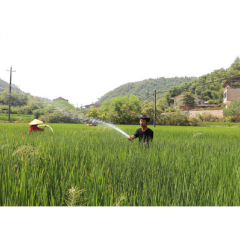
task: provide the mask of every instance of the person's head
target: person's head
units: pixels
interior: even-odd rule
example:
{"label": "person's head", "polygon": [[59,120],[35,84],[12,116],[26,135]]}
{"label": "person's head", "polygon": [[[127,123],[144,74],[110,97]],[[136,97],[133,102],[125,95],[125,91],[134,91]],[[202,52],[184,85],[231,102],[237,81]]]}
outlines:
{"label": "person's head", "polygon": [[150,119],[150,117],[146,115],[142,115],[140,118],[140,124],[142,127],[146,127],[149,123]]}

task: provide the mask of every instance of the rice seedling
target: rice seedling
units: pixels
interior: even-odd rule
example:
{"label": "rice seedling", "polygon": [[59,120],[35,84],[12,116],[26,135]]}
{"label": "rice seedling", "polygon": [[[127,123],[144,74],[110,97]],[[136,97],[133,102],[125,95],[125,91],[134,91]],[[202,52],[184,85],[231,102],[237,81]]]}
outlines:
{"label": "rice seedling", "polygon": [[[80,124],[50,124],[54,131],[39,132],[28,135],[28,123],[0,123],[0,206],[7,206],[146,206],[240,206],[240,180],[240,150],[238,144],[240,137],[240,129],[234,128],[158,126],[154,129],[154,141],[147,147],[135,140],[131,142],[119,132],[102,125],[90,128]],[[132,135],[139,126],[118,126],[127,134]]]}

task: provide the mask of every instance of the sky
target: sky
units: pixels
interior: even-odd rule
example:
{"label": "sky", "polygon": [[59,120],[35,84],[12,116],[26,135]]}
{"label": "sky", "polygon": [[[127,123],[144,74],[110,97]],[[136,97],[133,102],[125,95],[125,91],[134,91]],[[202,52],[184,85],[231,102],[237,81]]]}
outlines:
{"label": "sky", "polygon": [[199,1],[187,0],[157,1],[127,0],[116,1],[110,0],[69,1],[53,0],[32,1],[0,0],[0,79],[9,82],[10,75],[7,69],[17,70],[12,75],[12,83],[20,87],[20,89],[33,95],[53,99],[61,96],[76,106],[91,104],[108,92],[126,83],[139,81],[151,78],[188,77],[193,76],[198,77],[221,68],[228,68],[240,53],[239,10],[236,0],[220,1],[203,0]]}

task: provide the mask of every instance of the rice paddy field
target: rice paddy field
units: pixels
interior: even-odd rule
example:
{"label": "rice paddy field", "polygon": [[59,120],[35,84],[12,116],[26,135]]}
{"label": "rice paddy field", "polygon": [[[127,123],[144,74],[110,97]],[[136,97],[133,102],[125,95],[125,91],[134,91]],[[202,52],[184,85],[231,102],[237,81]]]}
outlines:
{"label": "rice paddy field", "polygon": [[[44,132],[39,132],[28,135],[28,123],[0,123],[0,206],[7,206],[240,206],[240,128],[192,127],[162,126],[149,126],[154,132],[154,140],[148,147],[136,140],[131,142],[120,133],[115,130],[105,126],[89,127],[79,124],[48,124],[53,128],[54,133],[47,127]],[[131,136],[140,126],[117,126]]]}
{"label": "rice paddy field", "polygon": [[[33,117],[32,115],[20,114],[11,114],[11,121],[29,121],[29,122],[31,121]],[[8,121],[8,114],[4,113],[0,113],[0,121]]]}

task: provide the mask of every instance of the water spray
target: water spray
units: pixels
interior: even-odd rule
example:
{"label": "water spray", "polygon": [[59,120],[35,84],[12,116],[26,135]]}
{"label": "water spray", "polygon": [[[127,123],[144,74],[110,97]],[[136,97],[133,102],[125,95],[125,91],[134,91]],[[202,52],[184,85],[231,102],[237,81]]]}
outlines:
{"label": "water spray", "polygon": [[130,136],[122,130],[116,126],[110,123],[104,122],[104,121],[92,118],[88,118],[83,115],[81,115],[76,113],[66,112],[61,110],[63,109],[59,108],[55,108],[59,111],[66,116],[70,117],[74,119],[76,119],[80,122],[79,123],[91,121],[89,122],[95,122],[99,124],[102,124],[106,126],[114,129],[122,134],[127,138],[131,137]]}
{"label": "water spray", "polygon": [[88,121],[95,122],[99,124],[102,124],[108,127],[110,127],[114,129],[122,134],[126,137],[129,138],[130,136],[122,130],[116,126],[110,123],[104,122],[104,121],[92,118],[89,118]]}
{"label": "water spray", "polygon": [[53,129],[48,125],[44,124],[38,126],[45,126],[45,125],[51,129],[53,133]]}
{"label": "water spray", "polygon": [[194,134],[192,138],[194,138],[202,134],[203,133],[198,133]]}

